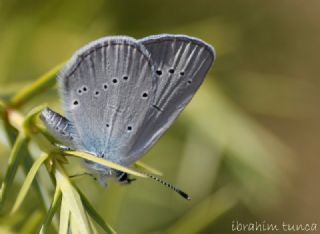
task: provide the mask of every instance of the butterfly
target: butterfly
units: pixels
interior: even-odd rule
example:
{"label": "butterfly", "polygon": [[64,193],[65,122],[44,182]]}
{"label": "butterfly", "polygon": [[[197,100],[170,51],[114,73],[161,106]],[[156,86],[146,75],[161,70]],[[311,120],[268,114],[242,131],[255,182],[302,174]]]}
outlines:
{"label": "butterfly", "polygon": [[[59,141],[72,149],[89,152],[98,157],[106,159],[124,166],[129,166],[141,158],[159,139],[173,123],[192,98],[203,82],[216,57],[213,47],[199,39],[183,35],[173,35],[163,34],[150,36],[139,40],[125,36],[105,37],[92,42],[77,51],[63,68],[58,76],[59,89],[66,117],[47,108],[41,113],[41,117],[49,132]],[[89,161],[85,161],[85,166],[96,175],[101,183],[106,183],[107,179],[111,177],[122,183],[128,183],[132,181],[126,173]],[[147,174],[152,178],[168,186],[186,198],[190,197],[172,185],[152,175]]]}

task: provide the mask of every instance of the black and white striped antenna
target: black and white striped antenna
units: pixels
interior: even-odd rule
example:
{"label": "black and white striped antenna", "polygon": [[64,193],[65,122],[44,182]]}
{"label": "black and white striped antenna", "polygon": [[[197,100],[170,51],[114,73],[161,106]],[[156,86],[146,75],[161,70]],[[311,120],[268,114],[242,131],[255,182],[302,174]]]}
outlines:
{"label": "black and white striped antenna", "polygon": [[143,173],[143,174],[152,179],[160,183],[165,186],[174,191],[187,200],[191,200],[191,197],[189,195],[178,188],[170,183],[159,178],[154,175],[146,173]]}

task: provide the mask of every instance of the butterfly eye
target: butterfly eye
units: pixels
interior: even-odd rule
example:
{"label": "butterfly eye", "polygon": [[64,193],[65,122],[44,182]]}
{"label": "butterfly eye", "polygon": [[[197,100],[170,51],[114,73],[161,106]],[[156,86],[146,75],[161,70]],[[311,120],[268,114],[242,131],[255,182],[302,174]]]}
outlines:
{"label": "butterfly eye", "polygon": [[129,131],[133,130],[132,129],[132,126],[128,126],[127,129]]}
{"label": "butterfly eye", "polygon": [[115,78],[111,81],[115,84],[118,82],[117,78]]}
{"label": "butterfly eye", "polygon": [[74,106],[77,106],[79,103],[76,99],[73,103]]}
{"label": "butterfly eye", "polygon": [[169,68],[169,73],[173,74],[174,73],[174,69],[172,67],[170,70]]}
{"label": "butterfly eye", "polygon": [[184,74],[184,71],[181,71],[180,74],[182,76],[184,76],[185,72]]}
{"label": "butterfly eye", "polygon": [[107,122],[106,127],[110,127],[110,126]]}
{"label": "butterfly eye", "polygon": [[157,75],[161,76],[162,75],[162,71],[161,70],[157,70],[156,73]]}
{"label": "butterfly eye", "polygon": [[125,80],[128,80],[128,76],[124,76],[123,79],[123,80],[127,81]]}
{"label": "butterfly eye", "polygon": [[190,84],[192,83],[192,80],[188,80],[187,83]]}

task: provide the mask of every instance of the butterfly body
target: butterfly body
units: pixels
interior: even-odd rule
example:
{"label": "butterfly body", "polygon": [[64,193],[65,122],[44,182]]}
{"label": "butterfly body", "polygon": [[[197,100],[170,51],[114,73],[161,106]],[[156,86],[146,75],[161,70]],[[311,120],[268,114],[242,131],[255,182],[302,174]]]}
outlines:
{"label": "butterfly body", "polygon": [[[138,40],[128,37],[106,37],[90,43],[76,52],[59,74],[59,87],[66,118],[49,109],[43,111],[41,117],[49,131],[55,138],[73,149],[86,151],[124,166],[129,166],[143,156],[172,124],[193,96],[202,83],[215,58],[215,52],[211,46],[198,39],[182,35],[157,35]],[[86,168],[99,175],[100,183],[110,177],[116,178],[119,182],[131,182],[126,174],[89,161],[85,161]]]}

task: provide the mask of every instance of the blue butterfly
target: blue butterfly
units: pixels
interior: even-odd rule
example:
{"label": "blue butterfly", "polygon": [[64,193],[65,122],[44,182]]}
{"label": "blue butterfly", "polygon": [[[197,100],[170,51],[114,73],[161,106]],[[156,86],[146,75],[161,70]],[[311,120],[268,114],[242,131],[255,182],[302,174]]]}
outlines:
{"label": "blue butterfly", "polygon": [[[124,36],[112,37],[105,37],[90,43],[77,51],[61,71],[58,77],[60,91],[66,118],[48,108],[41,113],[41,117],[49,131],[58,141],[71,148],[77,150],[90,152],[98,157],[106,159],[124,166],[130,166],[144,155],[173,123],[192,98],[202,83],[215,58],[215,51],[211,46],[200,40],[192,37],[181,35],[156,35],[137,40],[133,38]],[[102,183],[106,183],[107,178],[112,177],[123,183],[130,183],[131,181],[127,174],[89,161],[85,161],[86,167],[98,176],[98,180]],[[172,185],[153,176],[148,176],[157,180],[178,192],[187,199],[186,194]]]}

